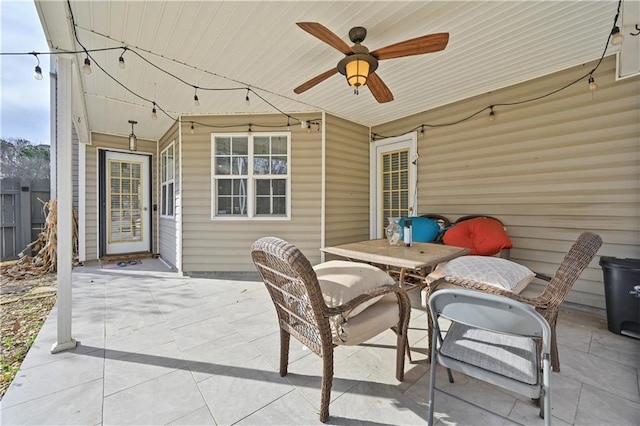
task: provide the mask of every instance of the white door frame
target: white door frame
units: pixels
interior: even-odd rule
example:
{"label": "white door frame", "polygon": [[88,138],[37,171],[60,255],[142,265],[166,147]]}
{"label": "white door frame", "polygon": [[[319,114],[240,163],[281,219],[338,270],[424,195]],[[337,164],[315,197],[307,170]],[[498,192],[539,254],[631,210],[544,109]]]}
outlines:
{"label": "white door frame", "polygon": [[[104,169],[101,174],[103,176],[105,188],[105,200],[100,200],[100,214],[105,216],[104,221],[100,221],[101,225],[107,229],[100,230],[100,234],[104,236],[104,256],[138,252],[151,252],[151,223],[152,217],[151,210],[151,195],[150,176],[151,156],[144,153],[134,153],[118,151],[105,150]],[[108,169],[109,165],[109,160],[121,160],[142,163],[141,180],[142,200],[141,209],[143,225],[141,229],[142,238],[139,242],[129,243],[119,243],[116,245],[110,245],[108,233],[109,226],[108,203],[109,183],[108,179],[109,173]],[[121,244],[121,248],[116,246]]]}
{"label": "white door frame", "polygon": [[389,151],[393,151],[405,148],[409,148],[410,157],[409,174],[409,195],[410,193],[409,205],[412,215],[417,214],[418,208],[416,183],[417,185],[417,132],[411,132],[400,136],[387,138],[375,141],[370,145],[370,238],[375,239],[384,237],[382,223],[382,218],[380,214],[382,207],[382,200],[381,193],[382,183],[380,169],[381,164],[380,159],[381,154]]}

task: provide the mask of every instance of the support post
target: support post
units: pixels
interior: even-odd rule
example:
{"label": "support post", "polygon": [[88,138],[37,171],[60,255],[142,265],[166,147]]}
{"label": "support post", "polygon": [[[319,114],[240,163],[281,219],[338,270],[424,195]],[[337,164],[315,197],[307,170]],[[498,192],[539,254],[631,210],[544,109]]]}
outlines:
{"label": "support post", "polygon": [[56,102],[51,107],[56,109],[56,129],[57,197],[57,323],[57,340],[52,347],[51,354],[74,348],[78,344],[72,336],[72,291],[73,221],[72,217],[73,201],[72,162],[72,75],[73,69],[71,57],[60,55],[57,59],[57,91]]}

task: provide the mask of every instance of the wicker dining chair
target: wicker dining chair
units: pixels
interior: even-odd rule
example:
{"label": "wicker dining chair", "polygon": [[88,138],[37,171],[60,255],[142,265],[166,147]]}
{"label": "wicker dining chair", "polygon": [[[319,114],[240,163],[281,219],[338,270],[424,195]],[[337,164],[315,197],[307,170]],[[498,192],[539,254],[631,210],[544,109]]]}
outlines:
{"label": "wicker dining chair", "polygon": [[396,363],[396,378],[401,382],[404,377],[404,355],[407,348],[407,333],[411,306],[410,301],[405,291],[396,285],[383,285],[358,296],[340,306],[330,307],[326,304],[316,272],[306,257],[293,244],[275,237],[263,237],[253,243],[251,250],[252,259],[264,282],[275,306],[278,317],[280,330],[280,375],[284,377],[287,373],[290,337],[294,337],[323,359],[323,367],[321,391],[320,421],[325,422],[329,415],[330,394],[333,380],[333,351],[336,344],[332,332],[331,320],[351,311],[363,303],[375,298],[383,297],[349,320],[345,326],[350,327],[349,335],[355,337],[340,344],[353,345],[359,344],[391,328],[397,333]]}
{"label": "wicker dining chair", "polygon": [[[423,300],[428,300],[432,293],[441,288],[461,287],[494,294],[498,294],[530,305],[543,315],[548,322],[552,330],[551,345],[551,361],[553,371],[560,372],[560,365],[557,345],[556,326],[559,309],[574,284],[582,272],[589,264],[602,244],[602,240],[599,235],[584,231],[577,239],[565,256],[552,278],[539,273],[535,276],[548,282],[544,290],[539,296],[532,298],[523,296],[501,288],[460,277],[445,276],[427,285],[423,291]],[[431,331],[431,316],[428,315],[428,327]],[[431,333],[428,332],[429,345],[431,349]]]}

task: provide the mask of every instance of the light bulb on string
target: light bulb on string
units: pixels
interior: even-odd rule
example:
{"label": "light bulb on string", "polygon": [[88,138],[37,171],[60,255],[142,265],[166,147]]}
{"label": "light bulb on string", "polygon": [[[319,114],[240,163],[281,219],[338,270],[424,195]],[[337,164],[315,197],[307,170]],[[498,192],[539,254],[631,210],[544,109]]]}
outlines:
{"label": "light bulb on string", "polygon": [[614,26],[611,32],[611,42],[610,40],[611,45],[616,46],[622,44],[624,40],[624,37],[620,30],[620,29],[617,25],[615,26]]}
{"label": "light bulb on string", "polygon": [[250,102],[249,93],[250,89],[247,88],[247,92],[246,94],[245,101],[247,106],[250,106]]}
{"label": "light bulb on string", "polygon": [[124,69],[125,67],[125,61],[123,56],[127,49],[126,46],[123,50],[122,54],[119,56],[118,63],[120,69]]}
{"label": "light bulb on string", "polygon": [[195,123],[191,122],[190,131],[191,134],[195,133],[194,132],[194,124]]}
{"label": "light bulb on string", "polygon": [[491,122],[495,121],[496,117],[495,110],[494,112],[493,106],[490,106],[490,111],[488,120]]}
{"label": "light bulb on string", "polygon": [[590,91],[595,91],[598,87],[598,86],[595,82],[594,76],[590,75],[588,81]]}
{"label": "light bulb on string", "polygon": [[290,131],[291,130],[290,123],[290,116],[287,115],[287,128],[286,126],[287,131]]}
{"label": "light bulb on string", "polygon": [[248,126],[248,133],[251,133],[252,131],[252,126],[250,123]]}
{"label": "light bulb on string", "polygon": [[34,78],[37,80],[42,80],[43,78],[42,71],[40,65],[39,59],[36,53],[31,53],[34,55],[38,62],[34,70]]}
{"label": "light bulb on string", "polygon": [[92,73],[91,64],[91,62],[88,56],[88,52],[87,55],[85,59],[84,60],[84,65],[82,66],[82,70],[84,74],[88,74],[87,75]]}
{"label": "light bulb on string", "polygon": [[151,117],[153,120],[157,120],[157,115],[156,104],[157,103],[153,102],[152,113],[151,112]]}
{"label": "light bulb on string", "polygon": [[421,125],[420,136],[420,137],[424,137],[425,132],[424,129],[424,125]]}
{"label": "light bulb on string", "polygon": [[307,132],[308,134],[311,133],[311,122],[308,122],[307,128]]}
{"label": "light bulb on string", "polygon": [[197,87],[195,87],[194,98],[194,104],[196,107],[200,105],[199,100],[197,93]]}

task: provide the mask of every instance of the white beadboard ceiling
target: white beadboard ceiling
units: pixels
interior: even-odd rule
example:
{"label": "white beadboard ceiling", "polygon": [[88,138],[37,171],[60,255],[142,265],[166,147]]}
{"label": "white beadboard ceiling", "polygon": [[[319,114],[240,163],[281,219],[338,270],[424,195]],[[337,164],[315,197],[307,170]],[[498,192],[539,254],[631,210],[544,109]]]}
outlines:
{"label": "white beadboard ceiling", "polygon": [[[127,120],[138,120],[135,130],[139,138],[159,139],[173,122],[159,111],[158,120],[151,120],[151,99],[174,117],[198,114],[244,114],[277,112],[274,107],[295,117],[298,112],[323,111],[369,126],[379,124],[588,62],[601,56],[617,10],[617,1],[214,1],[71,1],[78,39],[88,50],[122,46],[134,49],[150,62],[195,86],[224,89],[249,86],[272,105],[251,94],[250,106],[245,103],[246,91],[198,91],[200,106],[194,106],[194,89],[148,64],[131,52],[125,52],[126,69],[117,67],[121,50],[93,52],[92,75],[77,73],[90,132],[127,135],[132,131]],[[379,105],[365,87],[355,96],[343,76],[337,74],[299,96],[292,91],[295,87],[336,65],[344,55],[297,27],[296,22],[320,22],[351,45],[348,36],[349,28],[362,25],[369,31],[363,44],[371,50],[427,34],[445,32],[450,34],[449,44],[444,51],[424,55],[381,61],[377,73],[392,91],[395,101]],[[73,37],[66,1],[41,1],[36,3],[51,50],[82,50]],[[76,60],[81,66],[85,55],[77,54]]]}

